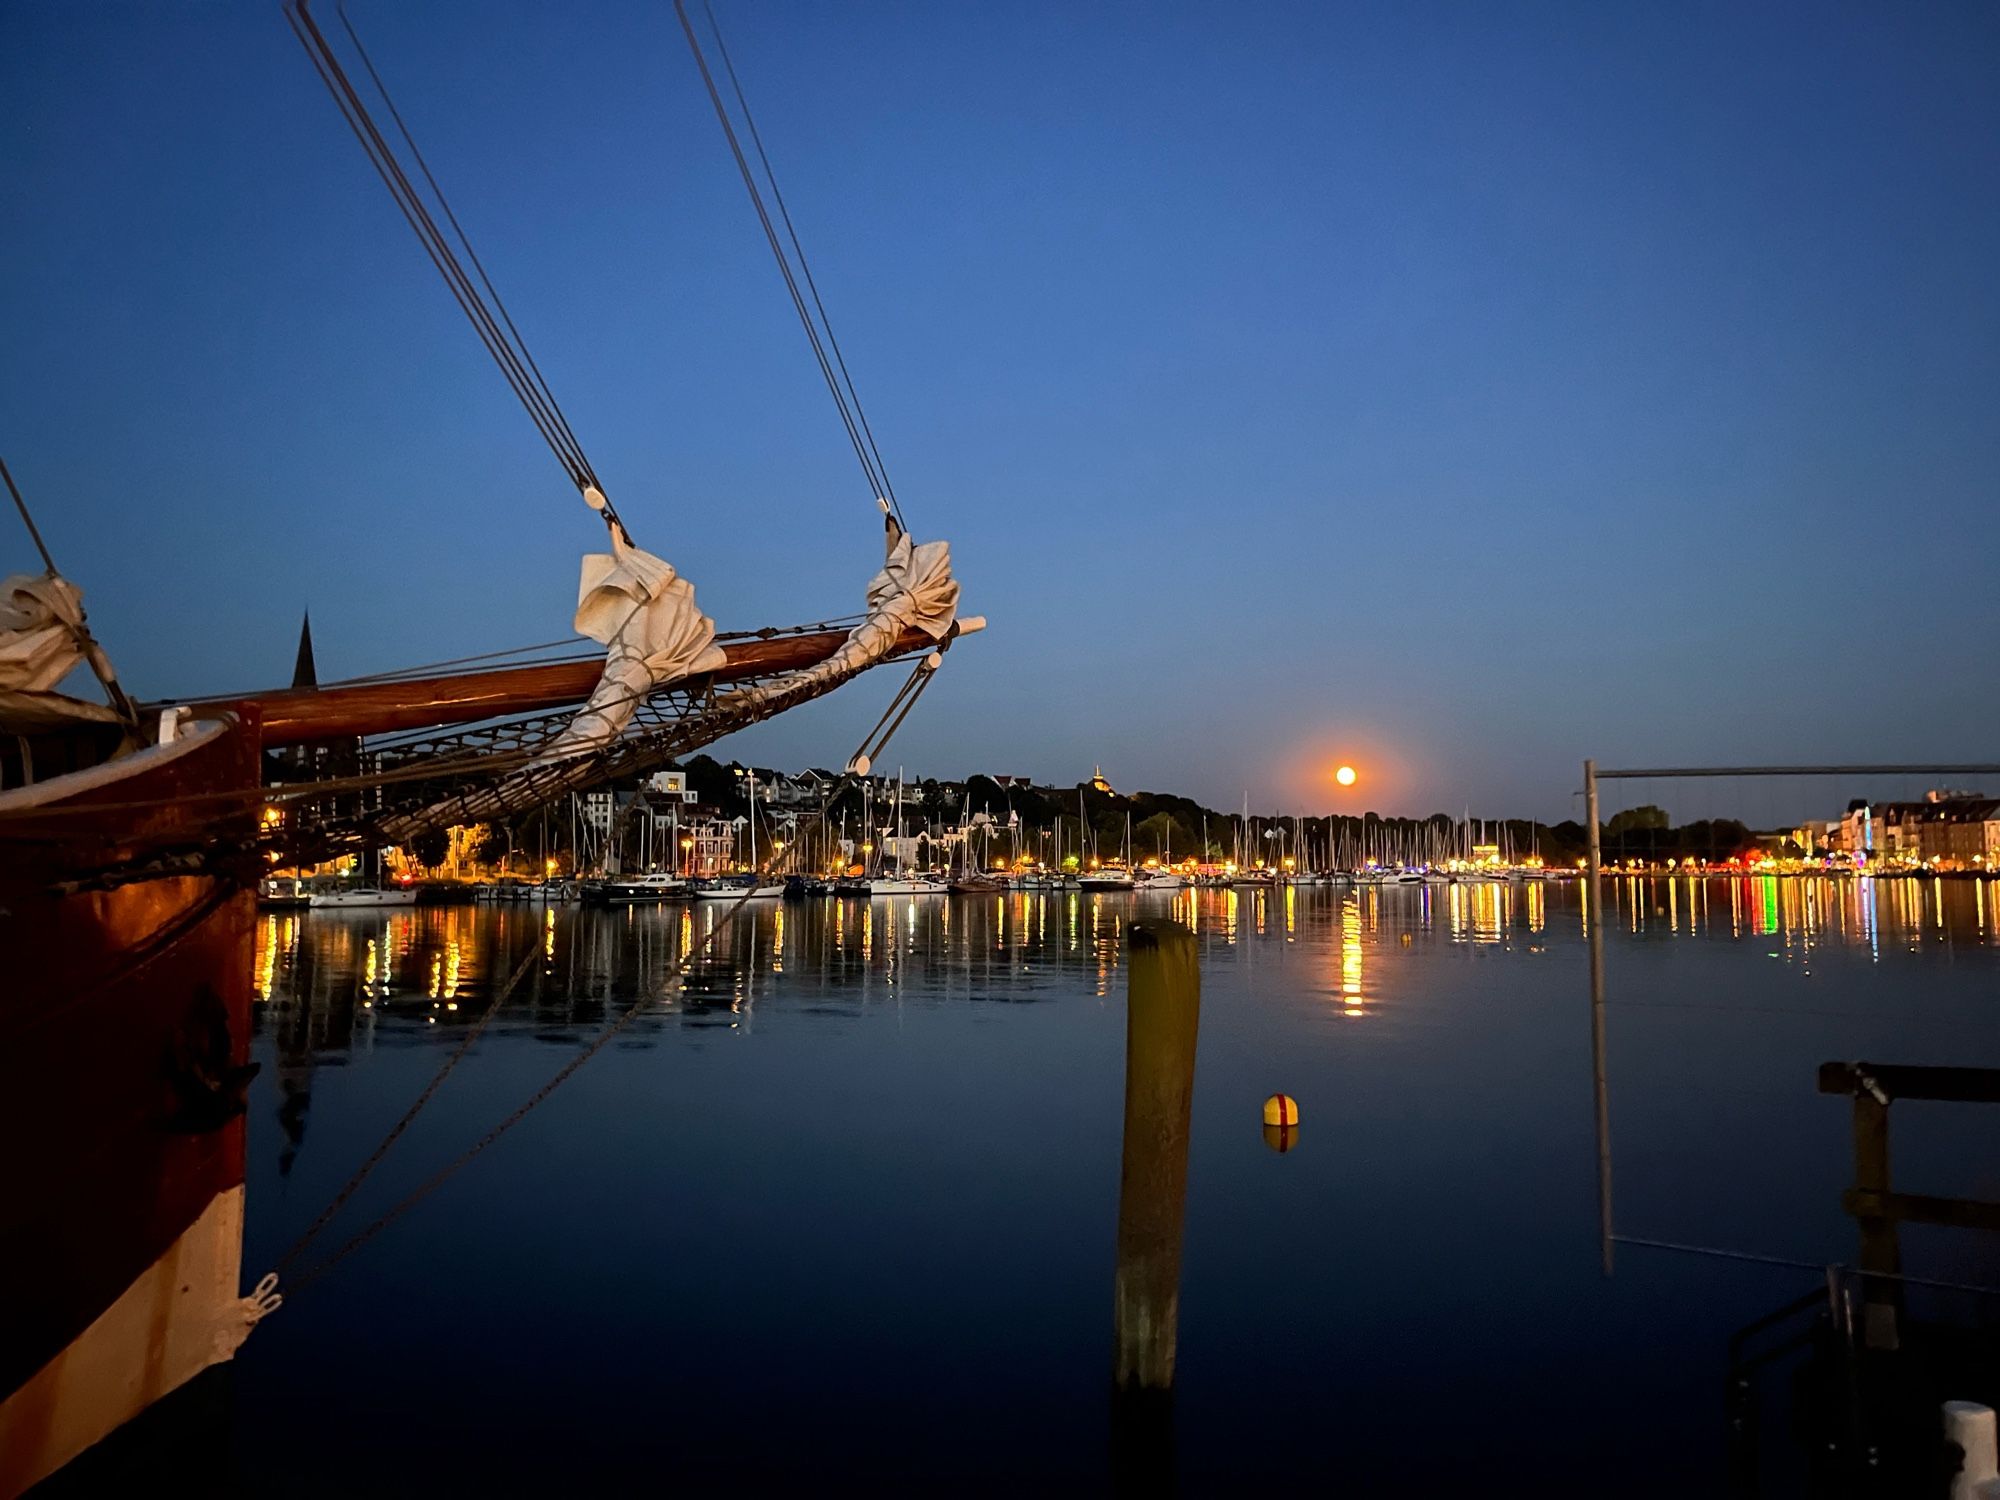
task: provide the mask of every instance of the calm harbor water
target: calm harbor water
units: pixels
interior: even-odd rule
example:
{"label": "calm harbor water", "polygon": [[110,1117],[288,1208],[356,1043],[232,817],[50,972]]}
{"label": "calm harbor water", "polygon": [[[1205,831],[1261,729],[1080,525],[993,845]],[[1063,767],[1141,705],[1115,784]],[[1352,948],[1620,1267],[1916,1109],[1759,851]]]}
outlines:
{"label": "calm harbor water", "polygon": [[[1782,1266],[1620,1245],[1603,1274],[1584,916],[1575,885],[911,898],[747,906],[674,992],[676,967],[724,916],[714,905],[589,911],[522,906],[268,915],[260,923],[246,1278],[275,1263],[380,1140],[526,954],[538,955],[474,1049],[320,1243],[330,1252],[470,1145],[634,1005],[644,1011],[568,1083],[428,1199],[289,1301],[246,1345],[233,1375],[235,1469],[250,1493],[623,1492],[685,1484],[796,1491],[865,1476],[886,1489],[1103,1488],[1111,1473],[1108,1386],[1121,1135],[1126,921],[1172,914],[1198,933],[1204,989],[1186,1214],[1173,1460],[1190,1494],[1283,1477],[1356,1493],[1709,1494],[1723,1489],[1728,1336],[1819,1282],[1810,1265],[1855,1261],[1848,1101],[1816,1092],[1817,1065],[1831,1059],[2000,1066],[2000,892],[1965,882],[1614,881],[1604,1011],[1617,1232],[1809,1263]],[[1902,1103],[1893,1124],[1898,1188],[2000,1199],[2000,1111]],[[1967,1231],[1905,1229],[1907,1271],[1991,1284],[1992,1245]],[[1803,1492],[1778,1389],[1762,1462],[1767,1493]],[[1276,1089],[1301,1101],[1294,1149],[1267,1146],[1259,1106]]]}

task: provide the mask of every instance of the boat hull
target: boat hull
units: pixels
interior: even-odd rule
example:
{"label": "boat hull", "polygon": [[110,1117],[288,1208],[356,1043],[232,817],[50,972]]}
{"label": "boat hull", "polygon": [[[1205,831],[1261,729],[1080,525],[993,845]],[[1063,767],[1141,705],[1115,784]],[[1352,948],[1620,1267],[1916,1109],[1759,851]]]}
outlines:
{"label": "boat hull", "polygon": [[[216,833],[215,805],[186,799],[257,786],[255,736],[235,721],[199,728],[182,744],[142,752],[110,767],[6,793],[0,809],[20,813],[25,793],[36,818],[0,822],[0,1002],[0,1139],[14,1143],[0,1201],[0,1274],[11,1291],[0,1306],[0,1495],[12,1495],[46,1475],[218,1359],[216,1335],[237,1299],[244,1171],[243,1087],[247,1084],[255,872],[223,870],[132,881],[105,889],[60,889],[114,863],[186,847],[191,833]],[[245,823],[255,822],[255,802],[240,803]]]}
{"label": "boat hull", "polygon": [[707,887],[694,889],[692,899],[699,901],[730,900],[750,899],[755,900],[781,898],[785,893],[784,886],[760,886],[753,888],[735,886],[731,887]]}
{"label": "boat hull", "polygon": [[412,907],[418,904],[418,893],[413,889],[313,893],[310,899],[310,909],[317,912]]}
{"label": "boat hull", "polygon": [[599,906],[631,905],[686,900],[693,893],[687,881],[648,883],[608,880],[585,883],[582,892],[582,899],[586,905]]}

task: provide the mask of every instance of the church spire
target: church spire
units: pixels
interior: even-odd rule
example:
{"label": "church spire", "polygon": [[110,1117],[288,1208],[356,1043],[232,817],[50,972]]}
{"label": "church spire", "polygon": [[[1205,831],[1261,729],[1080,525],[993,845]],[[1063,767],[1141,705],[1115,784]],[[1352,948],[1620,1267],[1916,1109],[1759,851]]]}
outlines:
{"label": "church spire", "polygon": [[309,611],[304,614],[292,684],[293,688],[312,688],[318,685],[310,627]]}

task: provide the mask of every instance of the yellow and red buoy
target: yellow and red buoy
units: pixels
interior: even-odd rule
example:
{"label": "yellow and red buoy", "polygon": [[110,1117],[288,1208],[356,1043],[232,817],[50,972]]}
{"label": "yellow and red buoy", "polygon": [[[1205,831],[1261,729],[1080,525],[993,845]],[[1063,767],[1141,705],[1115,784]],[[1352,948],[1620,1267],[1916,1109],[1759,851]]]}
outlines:
{"label": "yellow and red buoy", "polygon": [[1294,1127],[1300,1122],[1297,1103],[1291,1096],[1280,1093],[1271,1096],[1265,1101],[1263,1109],[1263,1123],[1267,1126]]}

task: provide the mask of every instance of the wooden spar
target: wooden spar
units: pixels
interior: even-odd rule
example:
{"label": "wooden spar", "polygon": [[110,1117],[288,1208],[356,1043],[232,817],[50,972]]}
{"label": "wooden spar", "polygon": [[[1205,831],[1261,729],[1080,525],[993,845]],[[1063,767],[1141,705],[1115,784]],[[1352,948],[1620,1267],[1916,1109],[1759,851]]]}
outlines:
{"label": "wooden spar", "polygon": [[[261,716],[265,747],[373,735],[557,709],[586,700],[599,679],[603,664],[596,659],[491,669],[315,689],[273,691],[250,698]],[[810,667],[830,657],[848,637],[845,630],[830,630],[724,643],[725,665],[712,675],[715,681],[728,682]],[[890,657],[934,646],[929,635],[913,628],[902,633]],[[961,629],[979,628],[969,619]]]}

